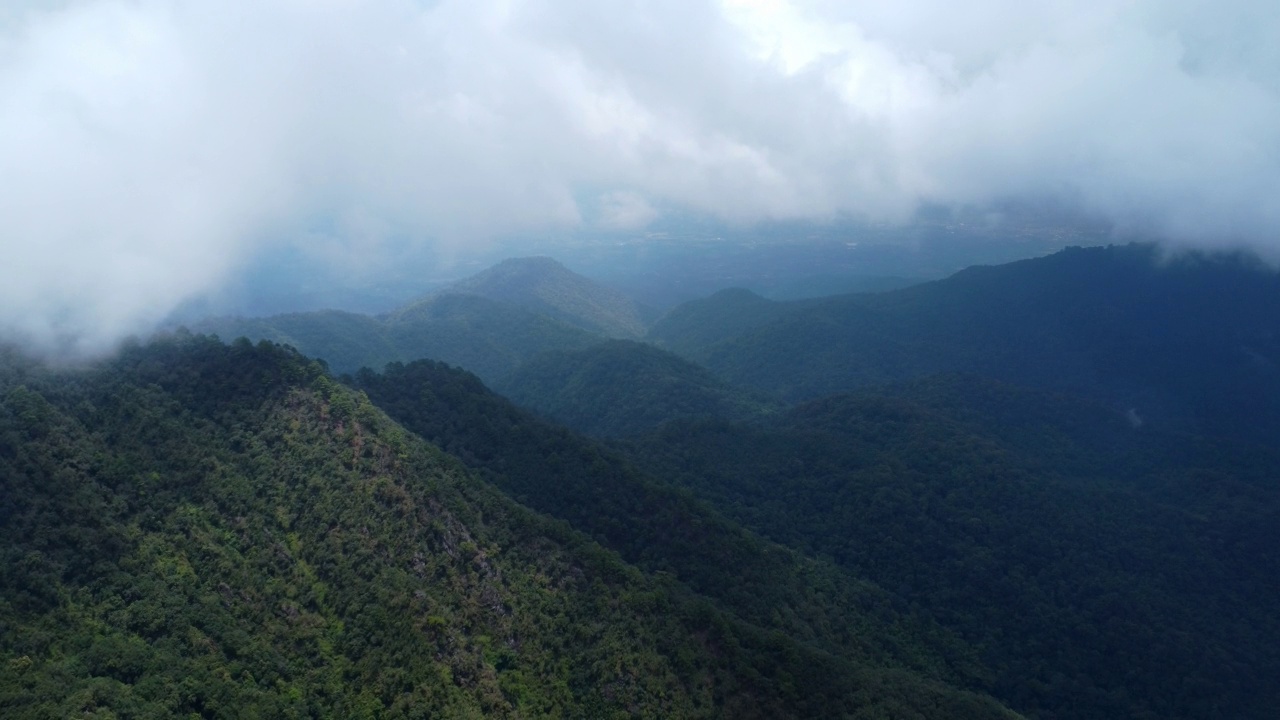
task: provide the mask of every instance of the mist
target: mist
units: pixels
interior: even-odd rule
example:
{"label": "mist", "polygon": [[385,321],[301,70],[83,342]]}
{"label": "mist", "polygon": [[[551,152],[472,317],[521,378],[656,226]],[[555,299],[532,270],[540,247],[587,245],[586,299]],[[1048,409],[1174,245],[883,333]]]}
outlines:
{"label": "mist", "polygon": [[1049,202],[1110,223],[1117,237],[1160,239],[1172,247],[1249,248],[1273,259],[1280,254],[1280,14],[1264,2],[903,2],[895,3],[764,0],[458,1],[264,0],[220,3],[185,0],[68,0],[8,3],[0,15],[0,334],[48,352],[83,355],[101,352],[127,334],[146,332],[181,303],[219,292],[233,275],[267,253],[289,253],[361,278],[414,248],[439,258],[461,255],[506,237],[570,230],[640,231],[674,208],[742,226],[767,220],[908,222],[922,205],[973,208],[1012,201]]}

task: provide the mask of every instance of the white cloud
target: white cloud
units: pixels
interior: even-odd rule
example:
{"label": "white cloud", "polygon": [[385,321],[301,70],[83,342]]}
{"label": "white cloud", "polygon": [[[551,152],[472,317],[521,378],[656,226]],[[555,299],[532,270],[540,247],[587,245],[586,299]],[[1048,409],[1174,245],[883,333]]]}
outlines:
{"label": "white cloud", "polygon": [[601,227],[611,230],[635,230],[643,228],[658,217],[659,213],[640,193],[621,191],[616,191],[602,195],[599,204],[600,215],[598,223]]}
{"label": "white cloud", "polygon": [[279,238],[302,238],[336,263],[355,268],[389,236],[413,237],[454,249],[509,233],[576,226],[589,216],[616,227],[638,227],[653,219],[654,207],[686,207],[743,223],[765,218],[907,217],[920,202],[979,204],[1023,196],[1064,199],[1133,231],[1199,244],[1248,244],[1277,255],[1280,207],[1280,16],[1267,3],[1135,0],[904,2],[801,0],[614,0],[586,3],[539,0],[256,0],[47,0],[5,4],[0,24],[0,331],[52,346],[89,352],[149,326],[182,300],[216,288],[237,265]]}

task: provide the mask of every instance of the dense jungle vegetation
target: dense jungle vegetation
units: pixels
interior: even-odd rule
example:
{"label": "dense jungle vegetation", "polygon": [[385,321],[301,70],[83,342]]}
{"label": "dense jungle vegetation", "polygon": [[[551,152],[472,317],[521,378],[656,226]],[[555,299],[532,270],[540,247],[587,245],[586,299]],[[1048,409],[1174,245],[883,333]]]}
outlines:
{"label": "dense jungle vegetation", "polygon": [[622,437],[643,432],[677,418],[721,418],[747,420],[776,411],[780,405],[762,395],[756,395],[733,388],[702,367],[653,346],[632,341],[614,340],[576,351],[546,352],[532,359],[493,385],[497,390],[518,403],[583,433],[599,437]]}
{"label": "dense jungle vegetation", "polygon": [[1280,705],[1280,445],[1280,274],[1238,254],[1163,258],[1150,246],[1075,249],[897,290],[780,302],[729,289],[673,309],[636,338],[648,314],[546,259],[513,261],[379,318],[332,311],[201,326],[252,344],[181,333],[127,346],[118,357],[84,369],[53,369],[8,349],[0,357],[0,717],[523,717],[1184,718],[1264,720]]}
{"label": "dense jungle vegetation", "polygon": [[763,426],[710,420],[675,422],[630,444],[630,456],[651,472],[680,484],[734,519],[778,542],[831,561],[879,585],[980,650],[980,659],[995,677],[993,692],[1013,707],[1036,717],[1266,717],[1280,696],[1280,626],[1273,611],[1280,575],[1275,548],[1280,541],[1280,454],[1271,448],[1135,428],[1123,413],[1096,404],[960,376],[806,403]]}
{"label": "dense jungle vegetation", "polygon": [[744,621],[668,576],[643,572],[568,525],[518,504],[458,460],[392,422],[362,394],[334,382],[320,366],[280,346],[179,336],[127,349],[113,362],[92,370],[53,372],[10,353],[0,371],[0,472],[4,491],[0,575],[0,711],[6,717],[904,717],[1009,717],[995,702],[894,664],[873,665]]}

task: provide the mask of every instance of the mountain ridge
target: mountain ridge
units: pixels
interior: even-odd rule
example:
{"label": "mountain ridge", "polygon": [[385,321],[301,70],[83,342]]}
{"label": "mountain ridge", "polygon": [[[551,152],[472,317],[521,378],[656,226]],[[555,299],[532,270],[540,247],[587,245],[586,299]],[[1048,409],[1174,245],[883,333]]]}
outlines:
{"label": "mountain ridge", "polygon": [[[610,289],[570,270],[558,261],[546,256],[506,258],[496,265],[428,294],[423,301],[439,295],[456,294],[475,295],[515,305],[606,337],[627,339],[640,337],[646,331],[645,310],[621,293]],[[422,301],[416,301],[389,314],[394,316]]]}
{"label": "mountain ridge", "polygon": [[621,437],[647,431],[675,418],[708,417],[743,420],[766,415],[779,409],[777,404],[765,398],[755,397],[727,385],[706,369],[650,344],[614,339],[581,350],[548,352],[533,358],[494,385],[496,389],[514,401],[585,434],[596,437]]}
{"label": "mountain ridge", "polygon": [[1280,323],[1269,309],[1280,305],[1280,274],[1243,255],[1161,256],[1153,245],[1070,248],[1049,256],[1002,265],[970,268],[945,279],[878,294],[853,294],[793,303],[725,302],[723,298],[680,308],[654,326],[649,335],[668,349],[704,365],[732,384],[794,401],[945,372],[969,372],[1020,384],[1082,393],[1132,408],[1150,421],[1183,428],[1248,433],[1259,439],[1280,431]]}
{"label": "mountain ridge", "polygon": [[255,341],[266,340],[291,345],[306,355],[324,359],[336,373],[352,373],[363,367],[380,370],[386,363],[431,358],[465,367],[494,383],[527,360],[548,350],[579,350],[612,336],[631,337],[642,334],[645,326],[640,307],[623,296],[572,272],[551,258],[514,258],[378,316],[332,310],[292,313],[260,318],[222,317],[205,319],[188,325],[191,330],[231,339],[243,336]]}

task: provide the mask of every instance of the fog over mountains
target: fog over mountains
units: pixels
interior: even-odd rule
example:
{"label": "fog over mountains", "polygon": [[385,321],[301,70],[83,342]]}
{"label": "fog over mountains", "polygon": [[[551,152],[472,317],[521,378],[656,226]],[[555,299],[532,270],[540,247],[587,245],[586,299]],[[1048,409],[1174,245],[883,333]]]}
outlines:
{"label": "fog over mountains", "polygon": [[210,318],[191,324],[191,329],[231,339],[241,336],[287,344],[307,354],[324,358],[336,372],[352,373],[363,367],[380,369],[389,362],[433,358],[466,367],[492,383],[541,353],[585,348],[608,337],[639,337],[647,327],[641,316],[647,311],[621,294],[590,281],[549,258],[514,258],[378,316],[336,311],[285,314],[261,318],[224,317]]}
{"label": "fog over mountains", "polygon": [[[1164,256],[1156,245],[1070,248],[1045,257],[1001,265],[971,267],[944,279],[882,292],[851,293],[790,301],[771,301],[744,289],[731,288],[676,306],[647,324],[643,307],[548,258],[513,258],[378,317],[329,310],[258,318],[221,317],[190,324],[195,331],[284,343],[326,360],[336,372],[352,373],[364,366],[379,371],[387,362],[431,358],[461,365],[516,399],[589,432],[583,404],[623,415],[602,423],[635,431],[675,416],[681,401],[711,415],[738,416],[730,407],[759,408],[773,401],[792,402],[949,372],[974,373],[1008,382],[1066,391],[1105,400],[1159,425],[1241,434],[1263,441],[1280,428],[1280,323],[1272,309],[1280,304],[1280,275],[1252,256],[1233,254]],[[627,414],[656,401],[655,421],[633,425]],[[604,343],[609,339],[642,339],[649,344]],[[760,394],[757,398],[737,397],[731,387]],[[640,393],[625,398],[614,394],[622,386]]]}
{"label": "fog over mountains", "polygon": [[1276,14],[1266,2],[978,2],[959,7],[927,0],[894,4],[777,0],[564,4],[540,2],[333,3],[69,0],[11,2],[0,17],[0,205],[6,261],[0,268],[0,330],[48,349],[81,354],[101,351],[127,333],[145,333],[181,303],[220,293],[240,271],[266,258],[291,257],[370,284],[406,259],[435,252],[444,264],[496,242],[569,231],[638,232],[675,212],[738,226],[766,220],[906,222],[924,205],[985,210],[1008,201],[1047,203],[1112,228],[1120,240],[1137,237],[1203,247],[1248,246],[1273,257],[1280,213],[1273,190],[1280,184],[1280,88]]}
{"label": "fog over mountains", "polygon": [[1280,12],[1263,0],[974,0],[599,0],[254,0],[17,0],[0,6],[0,718],[422,718],[1273,720],[1280,688],[1280,42]]}

